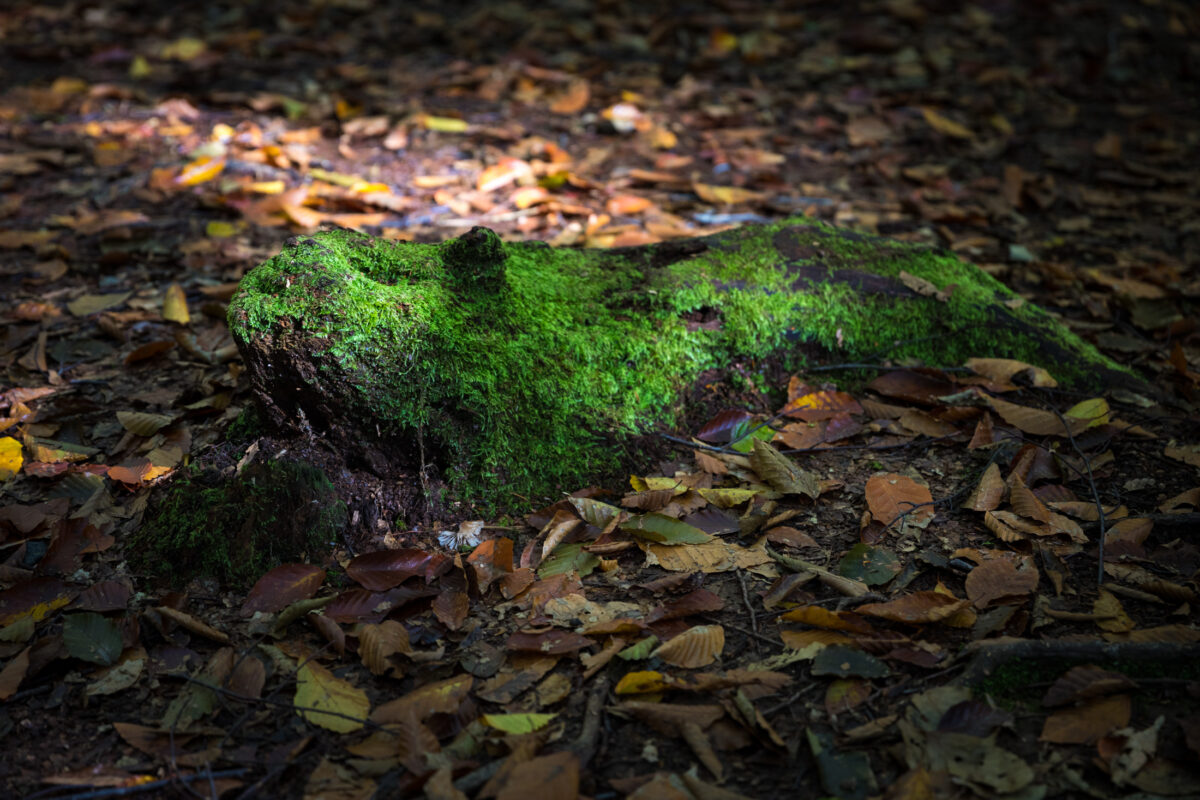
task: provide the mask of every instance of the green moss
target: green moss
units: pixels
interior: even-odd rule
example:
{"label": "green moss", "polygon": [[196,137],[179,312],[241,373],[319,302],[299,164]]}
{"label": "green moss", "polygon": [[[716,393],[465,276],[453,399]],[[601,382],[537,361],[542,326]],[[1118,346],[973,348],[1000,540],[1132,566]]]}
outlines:
{"label": "green moss", "polygon": [[255,405],[247,405],[238,415],[229,426],[226,433],[227,440],[236,444],[248,442],[264,434],[264,427],[261,413]]}
{"label": "green moss", "polygon": [[1158,660],[1150,659],[1129,660],[1123,659],[1105,659],[1057,658],[1016,659],[1002,663],[974,687],[976,691],[987,695],[1005,708],[1041,708],[1041,699],[1045,695],[1047,687],[1072,668],[1078,666],[1093,666],[1127,675],[1132,679],[1171,680],[1183,683],[1200,679],[1200,664],[1179,659]]}
{"label": "green moss", "polygon": [[346,508],[335,494],[332,484],[321,470],[303,463],[272,461],[249,465],[237,478],[223,479],[218,474],[194,468],[174,480],[152,508],[145,523],[132,535],[126,549],[128,561],[137,572],[167,581],[178,588],[194,578],[215,578],[233,588],[245,588],[270,569],[282,563],[321,559],[346,523]]}
{"label": "green moss", "polygon": [[[909,245],[843,232],[802,218],[722,234],[699,252],[682,257],[666,246],[618,251],[563,250],[534,243],[504,243],[483,228],[442,245],[392,243],[340,229],[295,239],[278,255],[246,275],[230,307],[230,327],[241,348],[305,348],[317,371],[298,372],[287,394],[317,393],[366,434],[406,434],[436,449],[458,491],[469,498],[510,502],[513,496],[576,488],[573,482],[613,469],[617,455],[609,437],[669,426],[678,418],[680,391],[703,370],[780,354],[789,368],[800,365],[799,342],[814,342],[848,360],[869,354],[951,365],[973,356],[1003,356],[1048,366],[1059,377],[1079,384],[1096,365],[1118,368],[1041,311],[1020,301],[995,279],[952,256]],[[901,270],[929,280],[940,289],[956,284],[948,301],[864,293],[843,282],[820,280],[848,272],[882,276],[896,287]],[[687,316],[716,308],[720,330],[688,330]],[[1029,337],[1010,327],[990,327],[1007,302],[1010,315],[1039,335]],[[1077,363],[1046,363],[1045,340],[1079,356]],[[274,369],[277,360],[263,358],[264,369]]]}

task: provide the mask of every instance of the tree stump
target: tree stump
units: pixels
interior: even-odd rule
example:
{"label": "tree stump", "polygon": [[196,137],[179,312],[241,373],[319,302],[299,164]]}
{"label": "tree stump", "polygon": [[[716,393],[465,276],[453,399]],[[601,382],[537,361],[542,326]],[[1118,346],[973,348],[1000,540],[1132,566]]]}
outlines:
{"label": "tree stump", "polygon": [[455,497],[489,503],[577,488],[576,482],[614,468],[614,438],[668,427],[680,416],[682,391],[703,372],[739,361],[775,358],[794,370],[820,346],[840,362],[867,357],[955,366],[968,357],[1011,357],[1047,368],[1058,380],[1078,386],[1141,385],[1138,379],[984,272],[946,252],[843,230],[801,218],[695,238],[605,251],[552,248],[538,242],[509,243],[482,227],[438,245],[386,241],[343,229],[290,238],[281,253],[246,274],[228,312],[232,334],[246,362],[255,397],[274,426],[323,434],[336,445],[359,451],[368,463],[436,464]]}

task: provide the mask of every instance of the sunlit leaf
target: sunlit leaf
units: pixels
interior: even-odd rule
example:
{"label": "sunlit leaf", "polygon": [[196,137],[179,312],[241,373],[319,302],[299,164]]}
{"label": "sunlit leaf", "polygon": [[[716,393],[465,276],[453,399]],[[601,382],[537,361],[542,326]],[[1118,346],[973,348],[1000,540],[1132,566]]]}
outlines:
{"label": "sunlit leaf", "polygon": [[464,133],[468,131],[470,127],[466,120],[456,118],[444,117],[429,115],[422,115],[420,119],[421,125],[428,130],[446,133]]}
{"label": "sunlit leaf", "polygon": [[17,475],[20,471],[23,461],[22,445],[19,441],[11,437],[0,437],[0,481],[6,481]]}
{"label": "sunlit leaf", "polygon": [[172,283],[165,292],[163,303],[162,315],[165,320],[181,324],[188,324],[190,320],[190,315],[188,310],[186,296],[180,284]]}
{"label": "sunlit leaf", "polygon": [[195,186],[213,179],[219,175],[225,169],[226,161],[224,157],[202,157],[185,167],[174,180],[176,184],[184,186]]}

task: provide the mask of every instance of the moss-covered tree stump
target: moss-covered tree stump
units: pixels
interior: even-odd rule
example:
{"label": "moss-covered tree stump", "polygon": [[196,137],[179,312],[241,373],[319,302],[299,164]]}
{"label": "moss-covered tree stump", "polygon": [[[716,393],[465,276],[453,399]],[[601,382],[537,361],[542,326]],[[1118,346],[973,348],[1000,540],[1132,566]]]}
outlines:
{"label": "moss-covered tree stump", "polygon": [[1010,357],[1041,365],[1069,384],[1134,383],[1135,378],[982,271],[945,252],[836,229],[804,218],[696,238],[608,251],[556,249],[537,243],[505,243],[484,227],[439,245],[390,242],[342,229],[290,239],[281,253],[247,274],[229,309],[231,330],[249,369],[254,392],[271,424],[299,430],[313,430],[378,459],[437,463],[460,497],[508,502],[516,495],[577,488],[573,482],[613,467],[613,436],[669,426],[679,413],[681,390],[707,369],[772,355],[797,362],[804,343],[816,343],[844,360],[870,354],[954,365],[971,356]]}

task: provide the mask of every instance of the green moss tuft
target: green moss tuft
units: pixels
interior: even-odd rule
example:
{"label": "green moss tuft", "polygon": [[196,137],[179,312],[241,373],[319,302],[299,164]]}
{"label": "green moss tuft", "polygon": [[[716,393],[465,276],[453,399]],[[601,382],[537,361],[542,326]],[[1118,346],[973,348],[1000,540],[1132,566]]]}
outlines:
{"label": "green moss tuft", "polygon": [[179,586],[195,578],[215,578],[232,588],[245,588],[270,569],[282,563],[321,560],[346,524],[346,510],[323,471],[309,465],[282,460],[251,464],[237,477],[229,479],[195,468],[176,478],[152,507],[144,524],[132,535],[127,546],[127,557],[134,570]]}
{"label": "green moss tuft", "polygon": [[[342,229],[293,239],[280,254],[248,273],[230,307],[230,327],[244,354],[259,349],[258,369],[278,372],[283,352],[301,352],[309,362],[263,393],[280,396],[278,420],[293,419],[298,406],[309,420],[340,416],[364,435],[407,436],[433,448],[460,495],[510,505],[514,495],[549,494],[616,467],[617,452],[609,438],[669,426],[679,417],[681,390],[703,371],[742,360],[781,356],[790,369],[800,365],[800,342],[813,342],[849,361],[866,355],[954,366],[971,356],[1002,356],[1041,364],[1069,383],[1086,383],[1092,370],[1119,368],[996,280],[952,255],[837,229],[803,218],[711,236],[696,251],[679,252],[672,244],[618,251],[565,250],[534,243],[504,243],[483,228],[441,245],[393,243]],[[955,287],[945,302],[929,297],[895,297],[901,271],[924,278],[940,289]],[[718,330],[688,328],[689,317],[715,310],[721,322]],[[887,284],[882,292],[859,291],[859,275]],[[1046,355],[1047,340],[1073,359]],[[998,325],[1000,313],[1018,325]]]}

